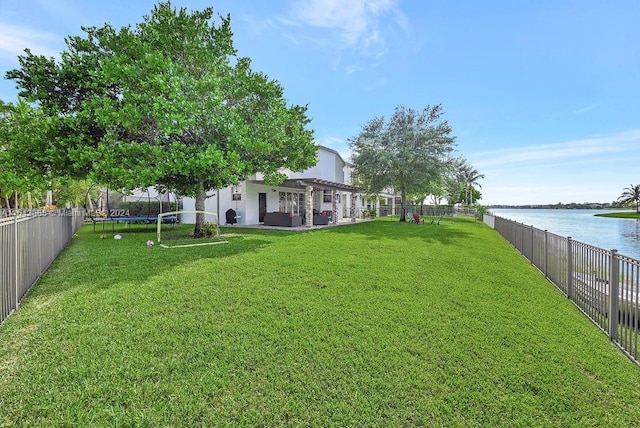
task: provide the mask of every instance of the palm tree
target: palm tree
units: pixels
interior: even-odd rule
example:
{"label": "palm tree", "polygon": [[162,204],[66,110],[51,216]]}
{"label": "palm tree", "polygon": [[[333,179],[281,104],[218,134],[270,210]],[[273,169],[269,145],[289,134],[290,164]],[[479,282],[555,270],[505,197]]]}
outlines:
{"label": "palm tree", "polygon": [[618,200],[624,204],[629,204],[635,202],[636,206],[636,213],[640,213],[639,207],[640,203],[640,184],[636,185],[631,184],[630,187],[624,188],[622,193]]}
{"label": "palm tree", "polygon": [[[470,205],[473,204],[473,191],[476,186],[482,188],[482,187],[478,182],[478,180],[485,178],[484,174],[480,174],[477,170],[470,165],[465,162],[461,167],[459,174],[460,178],[464,185],[465,193],[465,202]],[[467,197],[467,192],[469,193],[469,197]]]}

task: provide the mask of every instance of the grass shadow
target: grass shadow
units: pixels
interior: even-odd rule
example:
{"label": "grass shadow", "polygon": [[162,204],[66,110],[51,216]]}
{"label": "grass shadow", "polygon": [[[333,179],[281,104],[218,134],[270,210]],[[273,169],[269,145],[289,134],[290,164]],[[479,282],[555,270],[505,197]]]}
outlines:
{"label": "grass shadow", "polygon": [[[94,291],[110,287],[117,283],[130,282],[144,282],[150,278],[202,260],[218,260],[222,258],[230,258],[248,252],[256,252],[274,241],[261,235],[241,233],[227,239],[228,243],[216,245],[181,248],[163,248],[158,245],[146,246],[147,240],[156,240],[156,233],[138,229],[127,232],[108,233],[106,239],[101,238],[104,232],[93,231],[91,226],[84,226],[74,237],[69,244],[52,264],[40,280],[38,285],[30,292],[30,296],[48,296],[79,287]],[[114,234],[120,234],[123,239],[114,239]],[[192,243],[201,243],[199,239],[192,239]]]}

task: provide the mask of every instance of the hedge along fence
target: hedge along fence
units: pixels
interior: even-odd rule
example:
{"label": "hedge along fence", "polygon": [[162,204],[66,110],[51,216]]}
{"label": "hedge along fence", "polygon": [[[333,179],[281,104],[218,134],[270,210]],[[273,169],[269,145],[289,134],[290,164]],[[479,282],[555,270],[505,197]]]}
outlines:
{"label": "hedge along fence", "polygon": [[67,244],[75,233],[84,224],[84,211],[79,209],[63,209],[52,211],[27,210],[15,212],[5,212],[0,221],[0,324],[4,321],[18,306],[30,289]]}
{"label": "hedge along fence", "polygon": [[538,269],[613,341],[635,362],[640,365],[639,345],[640,331],[640,261],[620,254],[615,250],[607,250],[554,234],[501,217],[485,214],[484,222],[498,232]]}

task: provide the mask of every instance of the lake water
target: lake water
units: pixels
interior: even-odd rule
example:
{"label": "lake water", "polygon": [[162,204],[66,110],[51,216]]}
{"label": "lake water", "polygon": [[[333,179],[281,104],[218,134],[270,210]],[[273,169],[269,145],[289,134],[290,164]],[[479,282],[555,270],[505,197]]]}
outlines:
{"label": "lake water", "polygon": [[623,219],[600,217],[595,217],[597,213],[617,212],[621,210],[574,210],[552,209],[491,209],[490,212],[497,216],[509,219],[566,237],[570,236],[576,240],[608,250],[615,249],[621,254],[638,259],[640,259],[640,221],[633,219]]}

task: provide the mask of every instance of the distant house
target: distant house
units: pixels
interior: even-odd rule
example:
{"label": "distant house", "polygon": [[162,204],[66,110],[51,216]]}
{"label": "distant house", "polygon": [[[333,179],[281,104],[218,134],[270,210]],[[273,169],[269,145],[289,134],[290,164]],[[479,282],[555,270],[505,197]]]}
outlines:
{"label": "distant house", "polygon": [[[399,212],[400,204],[400,199],[398,195],[394,193],[393,189],[389,188],[385,188],[379,193],[374,196],[363,193],[358,193],[355,200],[355,208],[357,213],[374,210],[377,216],[395,215]],[[345,171],[345,181],[348,183],[352,183],[352,164],[346,162]]]}
{"label": "distant house", "polygon": [[[236,185],[213,191],[211,196],[205,202],[205,210],[217,214],[221,225],[229,222],[241,225],[254,225],[259,224],[292,226],[335,223],[345,218],[355,218],[358,213],[356,204],[358,193],[361,189],[348,183],[348,165],[336,151],[323,146],[318,146],[318,161],[316,165],[302,172],[282,170],[288,179],[276,186],[265,184],[263,175],[259,173]],[[183,197],[182,201],[183,211],[195,210],[195,198]],[[183,223],[195,223],[195,214],[184,214],[180,220]],[[228,219],[228,212],[234,216]],[[347,179],[344,178],[347,170]]]}

